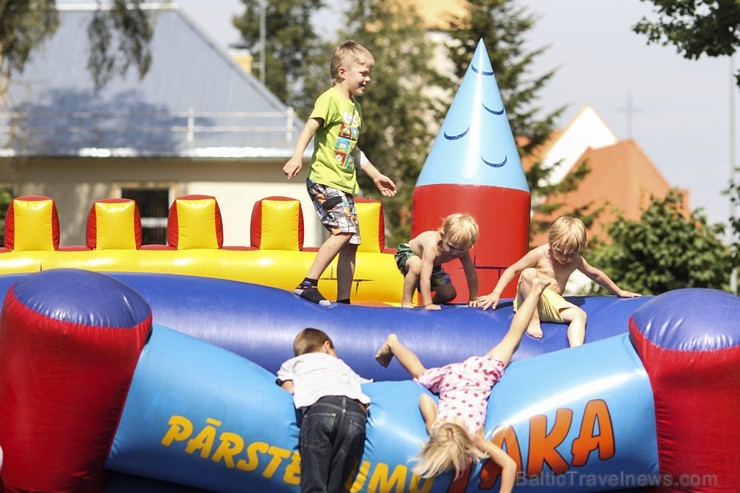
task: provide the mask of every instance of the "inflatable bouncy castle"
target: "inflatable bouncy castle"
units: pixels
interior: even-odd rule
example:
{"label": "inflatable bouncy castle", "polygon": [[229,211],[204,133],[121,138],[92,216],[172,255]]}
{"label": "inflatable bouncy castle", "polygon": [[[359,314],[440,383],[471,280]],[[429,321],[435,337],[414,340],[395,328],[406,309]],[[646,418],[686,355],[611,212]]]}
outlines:
{"label": "inflatable bouncy castle", "polygon": [[[375,380],[362,388],[371,398],[365,452],[347,489],[353,492],[498,492],[500,472],[488,461],[472,464],[460,479],[447,474],[425,479],[413,475],[410,462],[427,436],[417,401],[426,390],[410,380],[396,361],[384,369],[373,358],[388,333],[394,332],[431,368],[483,353],[500,341],[513,315],[511,301],[503,300],[495,312],[450,305],[437,312],[383,306],[313,305],[289,292],[315,254],[302,246],[298,201],[270,196],[253,207],[250,247],[224,247],[218,205],[213,196],[186,196],[173,202],[168,223],[168,245],[142,245],[136,203],[118,199],[95,202],[89,214],[86,246],[60,247],[56,209],[48,197],[17,198],[6,223],[6,251],[0,253],[2,308],[0,312],[0,477],[7,492],[298,492],[300,479],[297,417],[290,395],[274,383],[279,363],[291,357],[293,337],[306,325],[324,329],[334,340],[339,356],[361,375]],[[569,350],[564,325],[544,324],[544,339],[525,337],[489,401],[485,435],[514,459],[520,471],[515,491],[589,492],[626,490],[731,492],[740,484],[736,458],[740,450],[740,434],[734,421],[740,401],[739,298],[716,290],[688,289],[634,299],[591,296],[569,298],[589,314],[585,345]],[[360,223],[376,229],[358,256],[356,293],[362,301],[394,303],[384,284],[400,297],[402,279],[382,241],[382,213],[378,202],[367,202]],[[434,186],[484,187],[492,193],[514,190],[516,208],[529,192],[517,187],[506,168],[514,160],[505,141],[494,160],[495,151],[470,152],[484,161],[478,172],[503,172],[497,185],[490,177],[453,181],[435,172],[419,181]],[[486,98],[485,105],[449,112],[442,132],[470,140],[463,148],[485,144],[474,135],[502,108]],[[466,74],[477,82],[459,90],[495,83],[484,49]],[[509,261],[475,256],[477,268],[505,265]],[[470,130],[454,131],[464,111],[470,111]],[[500,210],[510,201],[486,198]],[[331,272],[322,290],[332,293]],[[430,211],[435,223],[445,210]],[[488,99],[490,87],[478,92]]]}
{"label": "inflatable bouncy castle", "polygon": [[[384,370],[372,358],[388,331],[395,331],[429,366],[445,364],[482,351],[500,340],[512,315],[510,305],[491,312],[451,306],[437,313],[393,308],[308,304],[284,290],[238,282],[195,277],[140,274],[107,275],[80,270],[56,269],[35,274],[0,277],[5,295],[0,325],[0,442],[5,452],[2,478],[8,491],[198,491],[298,491],[300,461],[297,449],[298,429],[290,395],[274,384],[276,368],[290,356],[293,335],[305,325],[323,327],[334,339],[340,356],[362,375],[377,380],[363,387],[372,400],[365,453],[350,491],[392,492],[497,491],[497,471],[484,460],[456,482],[448,475],[423,480],[412,475],[409,462],[427,433],[417,407],[422,388],[407,379],[397,363]],[[735,463],[739,436],[733,419],[738,399],[738,297],[712,290],[687,289],[655,297],[624,300],[593,297],[577,300],[590,314],[587,345],[568,350],[564,331],[545,323],[545,340],[525,339],[501,382],[494,387],[487,416],[486,437],[502,446],[521,468],[517,491],[599,491],[649,486],[665,491],[733,491],[739,478]]]}

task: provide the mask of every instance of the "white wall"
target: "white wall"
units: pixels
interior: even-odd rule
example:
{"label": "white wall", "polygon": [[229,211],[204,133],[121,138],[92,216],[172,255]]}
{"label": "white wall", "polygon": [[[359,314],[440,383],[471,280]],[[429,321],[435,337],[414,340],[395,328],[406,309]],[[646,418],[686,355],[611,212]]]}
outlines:
{"label": "white wall", "polygon": [[87,215],[95,200],[120,196],[120,189],[126,187],[170,188],[170,202],[180,196],[188,194],[202,194],[216,197],[222,214],[225,246],[246,246],[250,244],[249,233],[251,215],[254,204],[259,199],[275,195],[291,197],[301,201],[304,218],[304,246],[318,246],[322,241],[322,228],[305,189],[305,171],[289,182],[282,173],[283,160],[257,161],[230,159],[121,159],[28,159],[19,167],[15,182],[21,195],[45,195],[55,200],[60,220],[60,242],[62,246],[84,245]]}

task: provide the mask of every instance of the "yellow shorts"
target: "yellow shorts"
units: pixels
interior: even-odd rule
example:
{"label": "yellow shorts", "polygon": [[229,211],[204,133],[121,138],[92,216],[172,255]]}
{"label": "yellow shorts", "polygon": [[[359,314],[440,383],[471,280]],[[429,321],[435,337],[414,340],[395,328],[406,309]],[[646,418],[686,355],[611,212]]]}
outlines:
{"label": "yellow shorts", "polygon": [[[545,289],[538,304],[538,312],[541,322],[550,322],[565,323],[561,315],[562,310],[575,306],[564,299],[561,295],[550,289]],[[513,305],[515,311],[523,301],[518,288],[516,298]]]}

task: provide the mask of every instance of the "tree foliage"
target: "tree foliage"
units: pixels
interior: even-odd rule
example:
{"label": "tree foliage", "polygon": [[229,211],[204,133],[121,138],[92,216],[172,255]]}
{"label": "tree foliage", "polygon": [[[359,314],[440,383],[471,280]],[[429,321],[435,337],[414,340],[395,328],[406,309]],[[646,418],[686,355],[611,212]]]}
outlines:
{"label": "tree foliage", "polygon": [[[117,74],[124,76],[132,65],[136,65],[140,79],[145,76],[151,62],[149,44],[153,35],[153,25],[149,13],[143,8],[144,0],[110,0],[104,4],[98,0],[98,7],[87,29],[90,46],[87,66],[96,89],[100,89]],[[25,65],[46,40],[54,34],[59,24],[59,17],[55,0],[0,0],[0,102],[12,77],[23,70]],[[0,191],[0,222],[4,225],[5,213],[12,197],[13,189],[4,186]],[[12,160],[0,172],[0,177],[12,184]],[[15,133],[11,128],[10,139],[14,138]],[[10,142],[2,142],[3,147]]]}
{"label": "tree foliage", "polygon": [[8,79],[13,72],[21,71],[34,49],[55,32],[59,22],[55,0],[34,0],[20,1],[0,0],[0,69],[3,75]]}
{"label": "tree foliage", "polygon": [[[98,7],[88,28],[90,47],[88,67],[96,88],[100,88],[117,73],[122,75],[126,73],[131,65],[136,65],[140,78],[145,75],[151,62],[149,43],[153,34],[152,22],[147,11],[142,8],[145,0],[111,0],[104,4],[98,0]],[[41,46],[43,42],[54,34],[59,24],[59,18],[55,0],[0,0],[0,72],[7,80],[16,72],[20,72],[35,50]]]}
{"label": "tree foliage", "polygon": [[[339,33],[341,40],[354,39],[370,50],[377,61],[372,73],[372,82],[361,102],[367,132],[361,137],[360,146],[371,161],[385,174],[392,178],[397,185],[398,193],[394,198],[382,198],[390,235],[386,238],[389,245],[408,240],[410,233],[410,212],[411,196],[419,174],[435,136],[441,116],[442,106],[438,96],[434,96],[434,89],[441,86],[442,78],[430,63],[433,54],[423,23],[412,4],[404,4],[395,0],[349,0],[345,14],[344,30]],[[364,174],[360,173],[360,180],[364,195],[379,197],[374,185]],[[328,58],[324,63],[328,66]]]}
{"label": "tree foliage", "polygon": [[[710,57],[731,56],[740,45],[738,33],[740,24],[740,2],[736,0],[642,0],[653,4],[654,8],[653,12],[658,18],[651,20],[644,16],[633,28],[635,33],[647,35],[648,44],[655,43],[675,46],[678,52],[687,59],[698,59],[702,54]],[[740,86],[740,71],[736,75],[737,83]]]}
{"label": "tree foliage", "polygon": [[679,288],[700,287],[727,290],[732,263],[732,254],[719,238],[725,228],[720,224],[709,227],[706,217],[699,210],[686,214],[682,213],[682,195],[674,190],[662,199],[657,199],[643,212],[639,221],[633,221],[620,217],[607,229],[612,242],[602,244],[593,250],[589,260],[618,282],[623,289],[654,295]]}
{"label": "tree foliage", "polygon": [[[740,207],[740,186],[736,181],[732,180],[726,193],[730,198],[732,212],[729,219],[730,236],[731,238],[730,245],[732,253],[732,264],[734,269],[740,269],[740,217],[737,213]],[[735,173],[740,171],[736,166]]]}
{"label": "tree foliage", "polygon": [[[450,33],[454,41],[450,54],[455,66],[454,80],[441,76],[430,61],[434,59],[433,47],[424,24],[414,6],[397,0],[350,0],[344,4],[343,28],[328,45],[319,41],[308,18],[324,4],[318,1],[266,0],[267,59],[266,86],[288,104],[298,108],[300,117],[306,118],[315,98],[328,87],[329,56],[334,46],[346,39],[355,39],[369,49],[376,59],[371,85],[361,102],[368,131],[361,138],[360,146],[373,163],[396,182],[399,192],[393,199],[383,199],[389,231],[388,244],[408,239],[410,232],[410,203],[414,186],[453,93],[453,87],[463,76],[480,38],[485,39],[514,133],[521,138],[520,152],[528,156],[546,141],[564,107],[542,116],[537,103],[539,91],[555,74],[554,69],[536,77],[530,74],[532,62],[547,49],[526,50],[524,37],[534,24],[535,18],[514,5],[514,0],[486,0],[466,3],[470,15],[468,19],[450,19]],[[527,174],[534,199],[546,193],[553,196],[574,188],[589,168],[584,164],[570,177],[559,184],[547,184],[551,171],[537,162]],[[248,47],[255,53],[259,45],[259,2],[244,0],[246,12],[233,20]],[[376,196],[375,188],[365,175],[359,174],[364,195]],[[585,220],[589,221],[587,211],[578,211]],[[545,207],[554,208],[552,201]]]}
{"label": "tree foliage", "polygon": [[8,209],[12,200],[12,193],[10,189],[4,188],[0,188],[0,246],[4,246],[4,242],[5,220]]}
{"label": "tree foliage", "polygon": [[112,0],[107,8],[98,0],[98,7],[87,29],[90,46],[90,50],[87,65],[96,89],[100,89],[117,74],[122,76],[126,74],[132,64],[136,65],[140,79],[145,76],[151,64],[152,57],[149,47],[154,31],[153,24],[147,11],[141,9],[146,0]]}
{"label": "tree foliage", "polygon": [[255,58],[254,62],[259,64],[260,38],[260,12],[263,4],[265,9],[265,67],[255,66],[257,75],[264,70],[264,79],[266,87],[281,100],[296,110],[301,118],[307,117],[319,92],[318,81],[322,81],[325,87],[330,79],[328,67],[328,61],[332,47],[318,35],[312,16],[324,6],[324,0],[267,0],[263,2],[251,0],[242,0],[245,6],[244,13],[233,18],[233,24],[241,34],[245,46]]}
{"label": "tree foliage", "polygon": [[[565,105],[545,114],[537,103],[541,89],[557,74],[555,69],[536,75],[532,74],[532,66],[536,59],[547,51],[547,46],[529,50],[526,45],[526,35],[534,26],[538,19],[525,8],[517,6],[513,0],[481,0],[466,2],[467,17],[450,19],[450,31],[453,41],[449,47],[449,55],[454,64],[456,77],[462,80],[480,39],[484,40],[510,124],[522,158],[536,155],[555,128],[556,121],[563,113]],[[537,159],[526,172],[534,210],[548,216],[561,209],[563,204],[557,198],[575,189],[590,170],[586,163],[580,163],[574,172],[559,182],[553,182],[551,176],[557,165],[547,166]],[[600,209],[590,210],[583,208],[566,212],[580,216],[587,225],[594,221]],[[548,229],[550,221],[532,221],[529,235]]]}

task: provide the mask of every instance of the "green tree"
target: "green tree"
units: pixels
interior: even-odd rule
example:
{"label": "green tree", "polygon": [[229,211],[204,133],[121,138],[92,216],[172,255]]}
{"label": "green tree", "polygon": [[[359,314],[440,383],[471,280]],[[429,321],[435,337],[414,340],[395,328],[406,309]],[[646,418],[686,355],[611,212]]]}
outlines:
{"label": "green tree", "polygon": [[[152,60],[149,46],[153,33],[152,20],[148,11],[143,8],[144,0],[111,0],[104,4],[98,0],[98,8],[87,28],[90,45],[88,69],[96,88],[101,88],[116,74],[124,75],[133,64],[137,67],[140,78],[144,77]],[[21,71],[36,50],[54,34],[59,24],[59,17],[55,0],[0,0],[0,102],[4,99],[4,95],[14,74]],[[0,221],[4,228],[4,218],[13,194],[12,167],[17,161],[7,163],[6,169],[0,170],[0,183],[9,184],[0,187]],[[11,142],[1,142],[0,146],[7,146]],[[11,128],[10,139],[15,135]],[[15,122],[11,120],[10,125],[14,126]]]}
{"label": "green tree", "polygon": [[[153,31],[149,12],[143,9],[144,0],[110,0],[104,4],[98,0],[98,7],[88,28],[90,47],[88,67],[96,87],[100,87],[111,79],[114,73],[125,74],[132,64],[137,66],[140,77],[145,75],[151,61],[149,46]],[[59,21],[55,0],[0,0],[0,73],[6,81],[16,72],[22,71],[25,64],[36,50],[56,31]]]}
{"label": "green tree", "polygon": [[[312,18],[317,11],[324,7],[324,0],[266,0],[262,1],[242,0],[245,6],[244,13],[233,18],[233,24],[240,32],[245,46],[255,57],[256,73],[263,71],[265,85],[271,92],[288,105],[295,108],[301,118],[307,118],[313,105],[313,101],[320,91],[319,85],[325,87],[329,82],[329,56],[332,47],[319,36]],[[260,33],[260,15],[263,4],[265,9],[264,15],[265,27],[265,67],[259,67],[258,54],[261,48]]]}
{"label": "green tree", "polygon": [[[563,113],[565,106],[544,114],[542,108],[536,104],[541,90],[555,75],[557,70],[550,70],[538,75],[532,75],[532,65],[538,57],[546,52],[547,46],[531,50],[526,47],[526,36],[538,19],[525,8],[517,6],[513,0],[480,0],[466,2],[467,16],[460,18],[450,18],[450,34],[453,40],[449,47],[449,55],[455,67],[455,76],[460,80],[464,76],[480,39],[484,40],[511,126],[522,158],[534,156],[554,130],[556,121]],[[556,198],[570,191],[574,190],[590,170],[586,163],[580,163],[574,172],[560,182],[554,184],[550,178],[557,165],[546,166],[540,161],[536,161],[526,173],[534,210],[546,216],[553,215],[563,206]],[[581,208],[567,213],[579,215],[588,226],[595,220],[600,209]],[[551,220],[531,222],[529,235],[548,229]]]}
{"label": "green tree", "polygon": [[[632,29],[635,33],[647,35],[648,44],[657,43],[664,45],[673,45],[682,56],[690,60],[697,59],[702,55],[712,57],[731,56],[740,45],[738,33],[740,24],[740,2],[736,0],[641,0],[654,4],[653,12],[658,18],[651,20],[644,16]],[[737,83],[740,87],[740,70],[736,75]]]}
{"label": "green tree", "polygon": [[7,212],[13,197],[10,189],[6,188],[0,188],[0,246],[4,246],[4,242],[5,220]]}
{"label": "green tree", "polygon": [[609,228],[608,233],[612,241],[596,247],[588,257],[590,262],[602,269],[611,277],[618,280],[620,287],[645,294],[658,294],[679,288],[700,287],[727,290],[732,263],[732,253],[719,238],[724,230],[723,224],[708,226],[706,216],[699,210],[686,214],[682,212],[682,194],[673,190],[662,199],[656,199],[642,214],[639,221],[630,221],[620,216]]}
{"label": "green tree", "polygon": [[16,1],[0,0],[0,69],[5,79],[9,78],[14,71],[21,71],[33,51],[55,32],[59,21],[55,0]]}
{"label": "green tree", "polygon": [[[728,189],[725,193],[730,196],[731,212],[729,220],[730,244],[732,259],[732,272],[731,276],[734,276],[734,283],[732,278],[730,289],[733,294],[737,294],[737,277],[740,270],[740,215],[736,214],[740,205],[740,186],[735,180],[731,180]],[[735,170],[736,174],[739,170],[736,166]]]}
{"label": "green tree", "polygon": [[[442,106],[439,97],[433,96],[433,89],[441,87],[442,78],[430,64],[433,54],[423,23],[412,4],[404,4],[395,0],[350,0],[347,4],[345,29],[339,33],[340,40],[354,39],[369,49],[376,60],[370,87],[361,101],[363,114],[368,130],[361,138],[360,146],[369,159],[396,183],[398,192],[394,198],[383,198],[389,235],[385,242],[392,244],[408,240],[410,233],[410,212],[411,196],[421,169],[434,139],[436,129],[429,123],[440,121]],[[378,197],[374,185],[363,173],[359,174],[364,195]]]}
{"label": "green tree", "polygon": [[149,47],[154,31],[153,23],[149,13],[141,7],[147,0],[110,0],[105,8],[100,1],[87,30],[90,46],[87,66],[97,90],[102,88],[117,74],[122,76],[127,73],[132,64],[136,66],[140,80],[147,74],[152,58]]}

